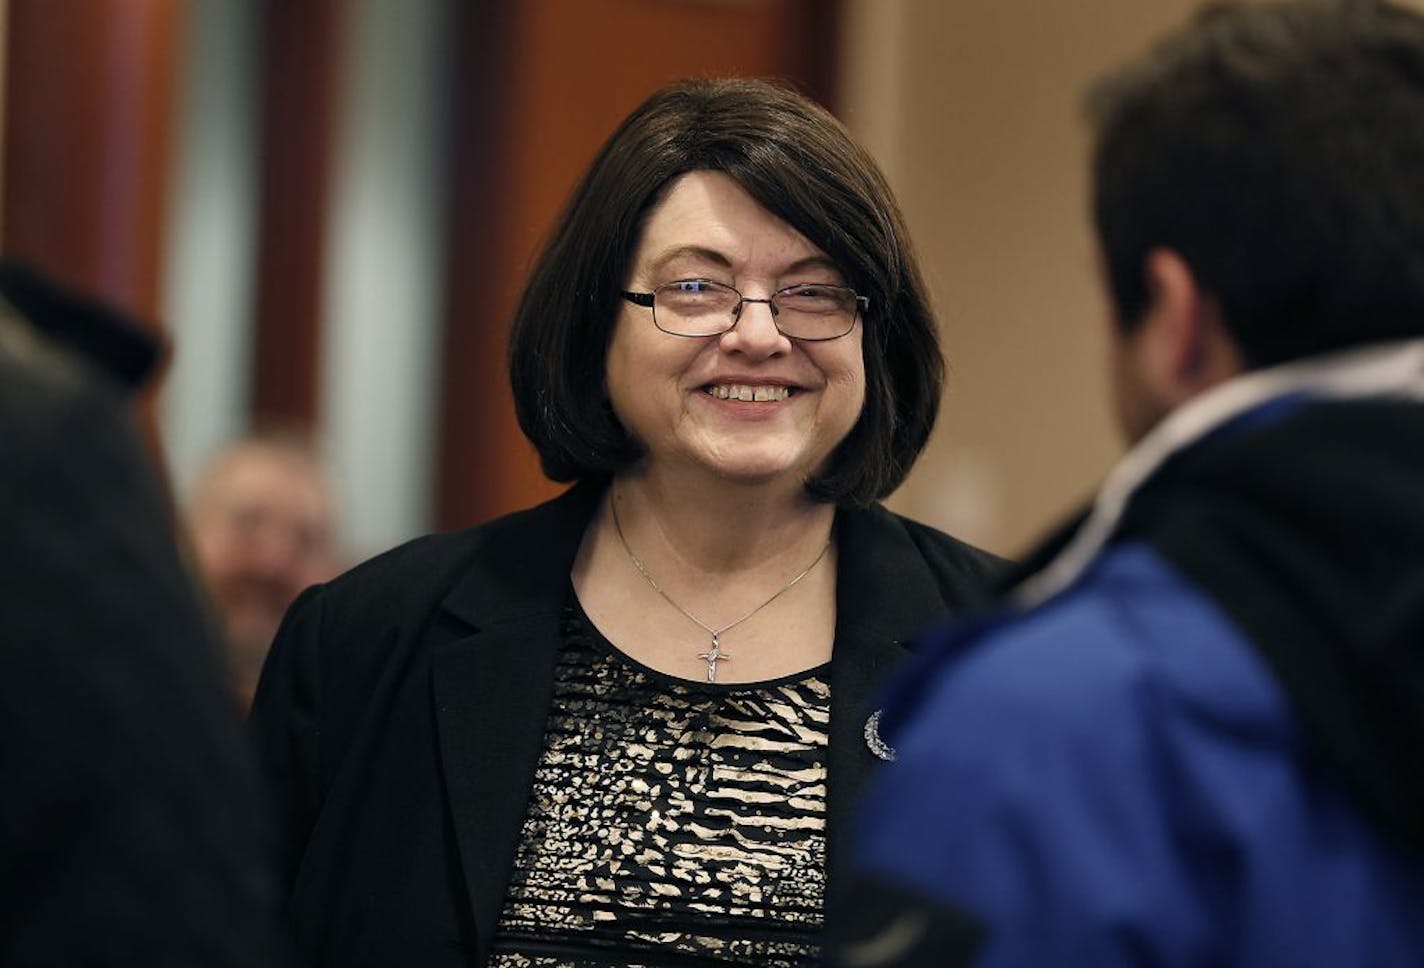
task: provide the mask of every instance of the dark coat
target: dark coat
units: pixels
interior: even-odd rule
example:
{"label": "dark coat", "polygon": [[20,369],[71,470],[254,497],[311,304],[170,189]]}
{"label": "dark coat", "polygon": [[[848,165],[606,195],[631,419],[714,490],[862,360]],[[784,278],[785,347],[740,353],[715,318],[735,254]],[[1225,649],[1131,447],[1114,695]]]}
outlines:
{"label": "dark coat", "polygon": [[[603,488],[587,483],[548,503],[464,532],[422,538],[386,554],[297,600],[282,627],[264,672],[250,724],[277,795],[291,895],[289,917],[303,965],[483,965],[489,954],[542,744],[573,559]],[[832,662],[828,782],[828,854],[832,872],[843,853],[846,811],[875,760],[863,736],[873,685],[907,653],[901,643],[929,622],[967,606],[998,569],[998,559],[878,507],[838,515],[838,619]]]}
{"label": "dark coat", "polygon": [[0,396],[0,936],[0,965],[268,966],[276,963],[277,891],[259,823],[263,801],[211,636],[175,547],[171,516],[116,383],[0,311]]}

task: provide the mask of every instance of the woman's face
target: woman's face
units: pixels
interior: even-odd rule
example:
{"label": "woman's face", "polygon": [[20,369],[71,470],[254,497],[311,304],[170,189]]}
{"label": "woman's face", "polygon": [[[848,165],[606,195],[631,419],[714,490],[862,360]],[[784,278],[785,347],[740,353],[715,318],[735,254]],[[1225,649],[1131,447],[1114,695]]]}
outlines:
{"label": "woman's face", "polygon": [[[777,331],[768,304],[746,303],[734,328],[719,336],[688,338],[668,334],[655,327],[651,309],[624,302],[617,320],[607,357],[606,382],[614,410],[625,428],[646,448],[649,471],[694,471],[741,483],[803,482],[814,476],[857,421],[866,395],[860,318],[844,337],[821,342],[797,342]],[[768,212],[730,178],[718,172],[696,171],[677,178],[650,214],[632,262],[626,289],[644,293],[676,280],[703,279],[734,287],[749,299],[763,299],[784,288],[800,284],[845,284],[845,280],[824,254],[788,224]]]}

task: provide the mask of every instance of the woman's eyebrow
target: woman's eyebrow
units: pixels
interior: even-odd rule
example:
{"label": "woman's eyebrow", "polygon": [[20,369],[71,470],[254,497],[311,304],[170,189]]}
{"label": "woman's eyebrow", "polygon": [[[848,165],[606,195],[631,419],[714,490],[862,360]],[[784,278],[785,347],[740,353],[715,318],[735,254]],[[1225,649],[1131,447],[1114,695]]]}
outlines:
{"label": "woman's eyebrow", "polygon": [[650,264],[650,271],[656,273],[678,258],[691,257],[714,263],[725,268],[731,268],[732,264],[730,259],[723,253],[700,246],[690,245],[683,245],[666,250],[653,260]]}
{"label": "woman's eyebrow", "polygon": [[782,275],[790,274],[816,268],[823,268],[839,274],[841,270],[832,260],[825,256],[820,254],[806,257],[790,264],[782,270]]}
{"label": "woman's eyebrow", "polygon": [[[713,263],[718,266],[729,269],[733,267],[732,260],[722,252],[701,246],[693,245],[681,245],[666,250],[653,259],[649,266],[649,271],[655,274],[663,269],[670,263],[680,258],[693,258]],[[840,268],[831,260],[822,254],[815,254],[797,260],[784,267],[778,274],[783,276],[813,269],[825,269],[839,274]]]}

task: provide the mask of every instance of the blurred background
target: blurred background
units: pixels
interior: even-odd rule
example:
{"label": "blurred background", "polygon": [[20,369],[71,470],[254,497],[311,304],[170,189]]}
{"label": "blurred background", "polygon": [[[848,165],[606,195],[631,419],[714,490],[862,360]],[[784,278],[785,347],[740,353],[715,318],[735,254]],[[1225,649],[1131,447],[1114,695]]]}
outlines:
{"label": "blurred background", "polygon": [[891,506],[1000,553],[1013,554],[1087,495],[1119,452],[1104,385],[1107,320],[1087,221],[1083,85],[1195,8],[1191,0],[253,0],[1,0],[4,128],[0,154],[0,250],[138,313],[172,346],[170,368],[143,406],[147,432],[181,492],[219,447],[261,422],[311,427],[322,443],[340,494],[348,549],[359,558],[428,529],[462,527],[555,494],[515,425],[504,372],[504,333],[531,256],[572,184],[614,125],[652,90],[682,75],[738,74],[783,77],[832,108],[880,161],[905,211],[939,310],[951,377],[935,439]]}

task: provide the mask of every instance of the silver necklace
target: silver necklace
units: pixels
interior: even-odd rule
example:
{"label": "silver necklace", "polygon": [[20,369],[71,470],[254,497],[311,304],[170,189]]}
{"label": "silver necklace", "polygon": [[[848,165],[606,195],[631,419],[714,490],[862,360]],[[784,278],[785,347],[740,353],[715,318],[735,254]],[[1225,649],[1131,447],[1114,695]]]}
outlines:
{"label": "silver necklace", "polygon": [[718,661],[731,661],[732,655],[720,649],[720,636],[755,615],[804,579],[822,561],[831,544],[830,538],[809,566],[793,577],[770,597],[735,620],[718,628],[713,628],[702,621],[673,599],[661,588],[642,562],[632,550],[624,534],[618,514],[615,496],[610,491],[609,502],[616,534],[624,551],[637,570],[658,595],[683,615],[711,635],[710,650],[698,653],[698,658],[707,661],[707,682],[715,682],[716,670]]}

